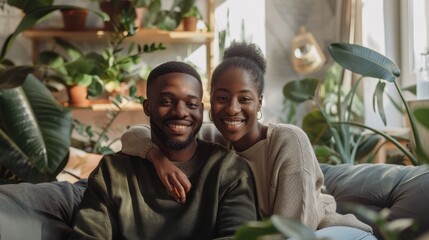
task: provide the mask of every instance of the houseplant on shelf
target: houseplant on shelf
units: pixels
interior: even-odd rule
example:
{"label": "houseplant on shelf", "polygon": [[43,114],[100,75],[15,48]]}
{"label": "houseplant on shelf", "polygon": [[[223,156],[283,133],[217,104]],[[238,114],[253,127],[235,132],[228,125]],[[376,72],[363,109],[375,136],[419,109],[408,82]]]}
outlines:
{"label": "houseplant on shelf", "polygon": [[182,17],[183,27],[184,31],[192,31],[192,32],[196,31],[197,24],[198,20],[202,20],[202,16],[197,6],[196,7],[195,5],[191,7],[188,12],[185,13]]}
{"label": "houseplant on shelf", "polygon": [[[142,45],[131,43],[126,54],[122,54],[122,44],[127,36],[121,33],[112,35],[112,45],[104,49],[102,53],[92,52],[84,54],[74,46],[66,41],[57,38],[55,39],[56,45],[61,47],[67,53],[67,57],[54,50],[41,52],[39,55],[39,63],[42,67],[41,79],[44,81],[58,81],[66,85],[70,89],[79,86],[88,88],[84,95],[93,98],[99,97],[105,91],[111,92],[119,88],[121,83],[133,80],[133,78],[138,77],[138,70],[133,67],[141,62],[141,54],[165,49],[162,43],[158,44]],[[85,103],[77,104],[72,102],[71,105],[78,106],[82,106],[89,105],[87,98]]]}
{"label": "houseplant on shelf", "polygon": [[86,9],[64,9],[66,10],[61,10],[63,22],[64,24],[64,30],[69,31],[81,31],[86,29],[86,22],[89,11]]}
{"label": "houseplant on shelf", "polygon": [[189,12],[189,11],[195,4],[195,0],[174,0],[170,8],[166,10],[161,10],[158,4],[157,0],[155,0],[149,7],[147,16],[145,19],[145,26],[150,27],[154,27],[158,28],[162,30],[172,31],[176,29],[179,25],[185,13]]}
{"label": "houseplant on shelf", "polygon": [[[148,22],[153,22],[160,10],[161,6],[161,0],[91,0],[99,2],[100,9],[110,16],[110,21],[105,22],[104,29],[108,31],[116,31],[125,30],[129,31],[131,27],[132,28],[140,29]],[[133,26],[127,26],[122,24],[121,22],[125,17],[133,22]]]}

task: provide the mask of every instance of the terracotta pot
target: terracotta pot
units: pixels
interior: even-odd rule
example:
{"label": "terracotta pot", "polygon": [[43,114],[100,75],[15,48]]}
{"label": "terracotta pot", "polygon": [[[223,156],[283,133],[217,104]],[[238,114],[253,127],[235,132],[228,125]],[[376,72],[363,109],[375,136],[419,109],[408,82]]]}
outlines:
{"label": "terracotta pot", "polygon": [[61,10],[63,19],[64,27],[65,30],[71,31],[75,31],[82,30],[86,29],[86,21],[88,13],[88,10],[82,9],[68,9],[66,10]]}
{"label": "terracotta pot", "polygon": [[89,106],[90,105],[90,101],[91,100],[87,99],[87,86],[73,85],[75,86],[70,86],[68,87],[69,101],[70,106],[83,107]]}
{"label": "terracotta pot", "polygon": [[125,11],[131,7],[132,7],[131,2],[132,1],[122,0],[117,3],[119,4],[115,4],[110,1],[104,1],[100,2],[100,9],[104,12],[109,15],[110,19],[110,21],[106,22],[104,22],[104,30],[107,31],[115,31],[115,25],[117,25],[119,20],[120,13],[124,10]]}
{"label": "terracotta pot", "polygon": [[183,27],[184,31],[196,31],[196,28],[198,19],[195,17],[183,17],[182,22],[183,20]]}

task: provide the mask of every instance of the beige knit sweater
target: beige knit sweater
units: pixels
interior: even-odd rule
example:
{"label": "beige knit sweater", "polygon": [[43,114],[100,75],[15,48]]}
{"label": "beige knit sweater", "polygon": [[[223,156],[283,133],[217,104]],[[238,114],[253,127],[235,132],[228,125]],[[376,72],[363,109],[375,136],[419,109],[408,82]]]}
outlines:
{"label": "beige knit sweater", "polygon": [[[372,232],[371,227],[361,222],[352,214],[343,215],[336,213],[336,202],[331,195],[321,193],[324,178],[308,137],[300,128],[287,124],[269,124],[266,145],[266,159],[249,159],[251,156],[246,156],[254,174],[256,183],[259,178],[268,178],[268,183],[265,188],[258,185],[257,194],[263,194],[267,202],[260,205],[269,206],[268,215],[276,214],[298,220],[314,230],[330,226],[349,226]],[[151,148],[149,127],[139,125],[129,129],[122,135],[122,151],[128,154],[145,157],[147,150]],[[230,147],[230,143],[226,142],[212,124],[206,124],[201,128],[199,137],[205,140],[221,143]],[[257,161],[266,161],[266,168],[251,167]]]}

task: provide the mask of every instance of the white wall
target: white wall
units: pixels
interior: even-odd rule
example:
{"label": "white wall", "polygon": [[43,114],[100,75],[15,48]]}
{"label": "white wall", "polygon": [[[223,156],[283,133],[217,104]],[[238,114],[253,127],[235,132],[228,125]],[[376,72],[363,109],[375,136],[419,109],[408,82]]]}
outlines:
{"label": "white wall", "polygon": [[[311,76],[322,78],[324,74],[321,72],[307,76],[298,74],[293,70],[290,58],[291,50],[292,38],[298,34],[299,28],[302,25],[306,27],[307,31],[313,34],[328,59],[327,46],[331,43],[337,41],[338,37],[338,23],[336,20],[339,11],[335,0],[266,0],[266,27],[267,31],[266,36],[266,48],[268,64],[268,69],[266,79],[265,99],[263,111],[264,115],[264,121],[269,122],[276,122],[282,114],[282,109],[283,95],[282,90],[284,85],[287,81],[299,79]],[[326,67],[332,62],[329,60]]]}

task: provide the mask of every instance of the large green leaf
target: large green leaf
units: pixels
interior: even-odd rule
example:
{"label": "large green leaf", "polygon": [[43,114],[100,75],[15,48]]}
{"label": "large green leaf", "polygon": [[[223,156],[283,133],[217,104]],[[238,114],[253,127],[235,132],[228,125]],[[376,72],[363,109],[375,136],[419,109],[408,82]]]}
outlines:
{"label": "large green leaf", "polygon": [[3,165],[14,173],[23,180],[33,182],[49,181],[54,180],[56,175],[59,173],[67,162],[71,136],[72,122],[71,113],[57,103],[45,86],[36,78],[32,75],[29,75],[22,86],[17,88],[1,90],[0,99],[0,116],[2,132],[0,132],[0,144],[2,148],[0,155],[0,160]]}
{"label": "large green leaf", "polygon": [[335,61],[343,67],[355,73],[360,74],[364,76],[373,77],[379,79],[383,79],[392,82],[398,77],[400,76],[400,70],[396,64],[391,60],[385,56],[373,50],[359,45],[344,43],[334,43],[329,45],[328,49],[330,54]]}
{"label": "large green leaf", "polygon": [[53,4],[54,0],[7,0],[7,3],[10,5],[20,9],[26,14],[32,11],[41,7],[49,6]]}
{"label": "large green leaf", "polygon": [[330,129],[329,125],[325,117],[321,111],[319,110],[314,110],[306,115],[303,120],[302,124],[302,128],[307,134],[310,140],[313,145],[327,143],[329,143],[332,137],[332,133]]}
{"label": "large green leaf", "polygon": [[298,221],[293,219],[289,219],[282,217],[278,215],[274,215],[270,218],[274,226],[285,236],[295,239],[308,240],[312,239],[316,239],[316,235],[315,235],[314,231],[304,225]]}
{"label": "large green leaf", "polygon": [[235,240],[255,240],[259,239],[263,236],[272,235],[277,235],[281,233],[275,228],[270,219],[266,219],[268,220],[258,221],[254,221],[244,224],[238,228],[235,234],[234,239]]}
{"label": "large green leaf", "polygon": [[319,80],[310,78],[305,78],[307,79],[298,80],[294,80],[287,83],[285,85],[283,89],[283,93],[286,99],[299,103],[303,102],[307,100],[312,99],[315,97],[315,93],[319,83]]}
{"label": "large green leaf", "polygon": [[325,163],[333,165],[340,164],[342,163],[340,155],[338,154],[336,150],[329,147],[325,145],[316,145],[312,147],[316,155],[318,162]]}
{"label": "large green leaf", "polygon": [[298,240],[310,240],[317,239],[314,231],[310,229],[301,223],[295,220],[282,217],[278,215],[273,215],[268,219],[260,221],[254,221],[244,224],[238,228],[234,236],[234,240],[247,240],[270,239],[284,239],[284,237],[289,237]]}

